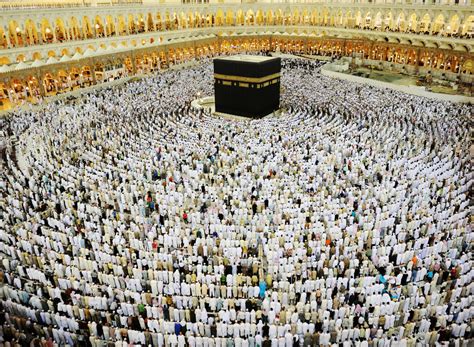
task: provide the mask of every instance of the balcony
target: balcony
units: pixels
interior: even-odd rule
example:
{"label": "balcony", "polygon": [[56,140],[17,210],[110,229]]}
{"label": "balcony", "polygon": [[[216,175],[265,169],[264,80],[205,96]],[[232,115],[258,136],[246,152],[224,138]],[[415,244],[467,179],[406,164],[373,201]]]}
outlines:
{"label": "balcony", "polygon": [[22,1],[0,0],[0,7],[3,10],[25,10],[38,9],[71,8],[125,6],[135,6],[139,5],[146,6],[162,6],[168,4],[176,5],[179,4],[185,5],[190,4],[194,5],[199,4],[244,4],[255,3],[262,4],[266,3],[275,4],[318,4],[347,5],[351,4],[362,5],[417,5],[426,7],[437,6],[468,6],[472,5],[472,0],[341,0],[264,0],[260,1],[252,0],[225,0],[221,1],[217,0],[24,0]]}

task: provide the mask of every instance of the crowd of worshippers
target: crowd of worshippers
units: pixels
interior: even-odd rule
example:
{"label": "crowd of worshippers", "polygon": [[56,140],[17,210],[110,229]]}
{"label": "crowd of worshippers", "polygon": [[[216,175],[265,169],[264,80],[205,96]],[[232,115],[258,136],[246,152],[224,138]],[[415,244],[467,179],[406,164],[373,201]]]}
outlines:
{"label": "crowd of worshippers", "polygon": [[256,120],[233,120],[216,117],[209,111],[190,107],[197,95],[213,95],[212,61],[207,60],[192,68],[165,72],[128,84],[85,94],[73,103],[59,100],[35,111],[16,111],[9,120],[9,130],[18,136],[17,166],[11,160],[0,178],[0,241],[1,263],[0,343],[4,346],[185,346],[197,347],[318,346],[467,346],[473,343],[473,269],[470,205],[473,177],[469,153],[469,134],[473,111],[472,105],[436,101],[326,77],[320,74],[321,62],[299,59],[282,60],[282,113]]}

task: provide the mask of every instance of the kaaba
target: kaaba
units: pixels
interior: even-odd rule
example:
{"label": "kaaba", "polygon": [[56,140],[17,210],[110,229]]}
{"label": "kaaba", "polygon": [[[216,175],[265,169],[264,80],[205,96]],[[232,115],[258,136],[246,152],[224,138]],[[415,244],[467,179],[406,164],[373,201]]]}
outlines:
{"label": "kaaba", "polygon": [[267,115],[279,109],[281,59],[273,57],[244,55],[237,55],[228,57],[214,59],[214,74],[215,108],[216,112],[229,114],[253,118],[259,118]]}

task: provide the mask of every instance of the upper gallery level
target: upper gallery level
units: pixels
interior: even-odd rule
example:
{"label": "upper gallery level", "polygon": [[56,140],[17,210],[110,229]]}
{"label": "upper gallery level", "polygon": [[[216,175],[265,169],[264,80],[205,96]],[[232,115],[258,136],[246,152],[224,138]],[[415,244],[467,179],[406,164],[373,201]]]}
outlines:
{"label": "upper gallery level", "polygon": [[[224,26],[317,26],[386,32],[394,32],[454,38],[471,38],[474,34],[474,6],[461,1],[441,0],[434,3],[430,0],[403,0],[343,1],[319,0],[307,3],[297,2],[252,2],[236,3],[227,1],[216,3],[176,3],[163,0],[41,0],[20,2],[0,0],[0,6],[10,6],[0,10],[0,48],[14,48],[111,37],[135,35],[149,32]],[[33,6],[45,5],[39,9]]]}
{"label": "upper gallery level", "polygon": [[203,35],[239,35],[247,33],[263,34],[262,33],[321,36],[369,40],[468,52],[474,52],[474,6],[462,1],[441,0],[433,2],[429,0],[393,0],[352,1],[318,0],[311,2],[247,2],[243,0],[237,3],[233,0],[212,0],[208,3],[185,3],[163,0],[25,0],[20,2],[0,0],[0,35],[0,66],[37,60],[64,60],[87,51],[109,50],[118,47],[136,47],[141,44],[155,44],[184,36]]}

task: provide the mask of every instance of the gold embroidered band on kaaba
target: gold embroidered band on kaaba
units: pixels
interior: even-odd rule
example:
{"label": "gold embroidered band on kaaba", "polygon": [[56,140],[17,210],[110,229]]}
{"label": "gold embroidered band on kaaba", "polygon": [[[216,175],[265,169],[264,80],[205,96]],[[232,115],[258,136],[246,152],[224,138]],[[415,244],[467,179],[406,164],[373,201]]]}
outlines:
{"label": "gold embroidered band on kaaba", "polygon": [[280,77],[280,73],[276,73],[271,75],[269,75],[262,77],[247,77],[232,75],[216,74],[215,72],[214,77],[216,79],[239,82],[254,83],[261,83],[269,81]]}

